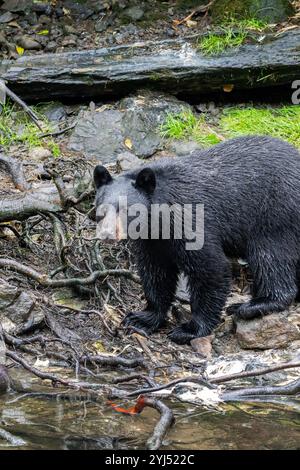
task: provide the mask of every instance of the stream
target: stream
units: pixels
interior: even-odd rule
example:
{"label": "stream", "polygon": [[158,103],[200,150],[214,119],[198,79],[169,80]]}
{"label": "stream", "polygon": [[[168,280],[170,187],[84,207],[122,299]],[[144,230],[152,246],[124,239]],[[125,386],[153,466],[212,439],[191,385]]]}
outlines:
{"label": "stream", "polygon": [[[113,411],[105,401],[97,403],[88,401],[53,399],[10,392],[0,398],[1,429],[11,434],[15,442],[10,443],[0,437],[0,450],[9,449],[35,450],[56,449],[115,449],[145,449],[145,443],[151,434],[158,418],[157,412],[147,407],[140,415],[129,416]],[[269,403],[238,403],[228,404],[219,411],[172,400],[165,400],[166,404],[172,408],[176,419],[165,440],[162,449],[183,450],[241,450],[300,449],[300,404],[299,399],[291,399]],[[30,385],[33,381],[24,377],[22,372],[22,384]]]}

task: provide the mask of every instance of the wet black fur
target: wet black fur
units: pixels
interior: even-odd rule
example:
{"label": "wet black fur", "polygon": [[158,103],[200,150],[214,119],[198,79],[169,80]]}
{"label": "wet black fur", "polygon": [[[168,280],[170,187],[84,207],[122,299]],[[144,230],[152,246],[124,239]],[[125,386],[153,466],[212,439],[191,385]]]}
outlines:
{"label": "wet black fur", "polygon": [[139,240],[131,242],[143,285],[147,303],[145,311],[128,313],[124,321],[125,325],[132,325],[149,333],[154,332],[164,324],[167,313],[174,298],[179,272],[185,273],[189,280],[192,316],[189,322],[175,328],[169,335],[172,340],[180,344],[188,343],[192,338],[209,335],[219,322],[220,314],[230,290],[231,278],[231,267],[228,258],[233,256],[247,259],[254,278],[253,297],[251,301],[230,307],[230,312],[244,319],[249,319],[287,308],[297,296],[300,276],[300,154],[294,147],[283,141],[267,137],[252,136],[234,139],[215,146],[205,151],[196,152],[192,156],[173,159],[163,159],[147,165],[155,174],[155,188],[147,175],[148,186],[134,184],[141,170],[128,172],[98,189],[97,204],[107,200],[113,201],[120,193],[128,195],[129,201],[150,203],[203,203],[205,208],[205,239],[203,248],[198,251],[186,251],[184,240]]}

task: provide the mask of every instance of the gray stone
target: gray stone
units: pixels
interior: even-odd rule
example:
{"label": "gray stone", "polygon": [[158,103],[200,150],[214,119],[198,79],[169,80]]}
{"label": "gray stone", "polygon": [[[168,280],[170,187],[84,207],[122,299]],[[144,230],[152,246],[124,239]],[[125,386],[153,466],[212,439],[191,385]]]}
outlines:
{"label": "gray stone", "polygon": [[111,25],[111,21],[109,17],[102,16],[95,24],[95,26],[94,28],[96,32],[101,33],[99,32],[103,32]]}
{"label": "gray stone", "polygon": [[85,111],[81,113],[77,123],[69,141],[69,146],[70,150],[81,152],[88,158],[95,158],[103,163],[114,162],[118,154],[124,150],[122,127],[122,113],[117,110],[105,110],[101,112],[93,111]]}
{"label": "gray stone", "polygon": [[51,52],[56,50],[57,46],[57,43],[54,41],[50,41],[46,44],[45,49],[46,52]]}
{"label": "gray stone", "polygon": [[244,349],[262,349],[283,348],[289,346],[292,341],[300,340],[300,314],[296,312],[290,315],[284,312],[271,314],[264,317],[246,321],[240,319],[236,320],[236,336],[240,345]]}
{"label": "gray stone", "polygon": [[258,18],[271,23],[281,22],[287,19],[290,14],[291,16],[293,11],[290,0],[253,0],[252,4],[250,7],[250,14]]}
{"label": "gray stone", "polygon": [[167,149],[179,156],[187,155],[197,150],[201,150],[203,147],[199,144],[196,142],[192,140],[173,140],[167,143]]}
{"label": "gray stone", "polygon": [[46,118],[50,121],[56,122],[66,118],[67,117],[67,113],[64,107],[61,103],[57,102],[52,102],[40,108],[42,114],[46,116]]}
{"label": "gray stone", "polygon": [[29,37],[29,36],[24,35],[17,38],[17,44],[22,47],[26,50],[38,50],[42,48],[41,44],[37,41]]}
{"label": "gray stone", "polygon": [[47,159],[52,157],[52,154],[50,150],[46,148],[42,147],[35,147],[31,149],[30,150],[28,156],[30,160],[38,161],[42,161],[47,160]]}
{"label": "gray stone", "polygon": [[132,145],[132,150],[137,156],[146,158],[152,155],[163,146],[163,140],[159,130],[160,125],[164,122],[165,118],[168,113],[177,113],[190,107],[186,104],[173,97],[165,94],[153,92],[142,91],[136,95],[121,100],[119,107],[125,111],[123,121],[125,138],[130,138]]}
{"label": "gray stone", "polygon": [[0,279],[0,323],[4,331],[11,333],[16,333],[21,332],[26,324],[34,325],[40,323],[43,319],[43,313],[36,305],[35,299],[31,295],[17,287],[13,286],[2,279]]}
{"label": "gray stone", "polygon": [[76,38],[70,36],[66,36],[68,37],[65,37],[62,41],[61,45],[64,47],[72,46],[76,46],[77,43]]}
{"label": "gray stone", "polygon": [[126,8],[123,13],[126,17],[131,19],[132,20],[136,21],[141,19],[144,15],[144,10],[138,6],[131,6],[133,7]]}
{"label": "gray stone", "polygon": [[13,12],[20,12],[24,11],[31,6],[32,2],[29,0],[5,0],[1,8],[8,11]]}
{"label": "gray stone", "polygon": [[163,139],[159,131],[159,128],[168,113],[177,113],[190,106],[169,95],[153,92],[153,93],[141,91],[137,95],[126,98],[120,101],[118,105],[118,109],[114,109],[101,111],[86,111],[80,114],[77,124],[69,139],[69,146],[70,150],[81,152],[88,158],[96,158],[104,163],[114,162],[120,152],[131,150],[138,157],[146,158],[152,155],[164,145]]}
{"label": "gray stone", "polygon": [[0,16],[0,23],[8,23],[14,19],[15,15],[14,15],[9,11],[6,12],[1,15]]}
{"label": "gray stone", "polygon": [[121,169],[121,170],[125,171],[133,169],[137,167],[142,164],[143,164],[143,161],[137,157],[132,153],[127,151],[120,153],[117,158],[117,162]]}

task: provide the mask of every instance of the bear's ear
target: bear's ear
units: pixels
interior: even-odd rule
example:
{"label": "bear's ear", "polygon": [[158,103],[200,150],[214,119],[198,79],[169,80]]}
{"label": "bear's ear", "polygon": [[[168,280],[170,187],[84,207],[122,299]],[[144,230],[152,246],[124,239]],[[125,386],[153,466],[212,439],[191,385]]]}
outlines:
{"label": "bear's ear", "polygon": [[143,168],[138,174],[135,183],[135,187],[139,189],[141,189],[147,192],[148,193],[153,193],[155,189],[156,185],[156,177],[154,171],[150,168]]}
{"label": "bear's ear", "polygon": [[100,165],[97,165],[94,170],[94,181],[96,188],[97,189],[103,185],[108,184],[112,179],[111,175],[105,167]]}

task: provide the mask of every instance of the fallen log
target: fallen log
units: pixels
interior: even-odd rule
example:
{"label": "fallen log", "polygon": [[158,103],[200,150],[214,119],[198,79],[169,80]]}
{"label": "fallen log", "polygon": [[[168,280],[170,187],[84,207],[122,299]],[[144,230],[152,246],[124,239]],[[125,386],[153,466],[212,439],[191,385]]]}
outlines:
{"label": "fallen log", "polygon": [[29,190],[25,192],[5,195],[0,196],[0,222],[5,222],[13,220],[21,220],[37,214],[41,212],[43,213],[48,212],[59,212],[63,211],[63,208],[58,191],[54,184],[39,186],[38,188]]}
{"label": "fallen log", "polygon": [[7,83],[9,87],[25,99],[31,101],[58,99],[69,99],[76,100],[99,97],[113,97],[125,94],[144,86],[158,90],[166,90],[170,93],[192,95],[223,90],[224,85],[233,85],[236,90],[285,85],[291,86],[292,82],[300,77],[300,28],[275,35],[266,35],[263,40],[251,40],[238,48],[228,50],[217,56],[204,56],[197,47],[200,36],[188,39],[177,39],[157,41],[150,41],[93,50],[19,57],[16,61],[3,60],[0,66],[0,75]]}

